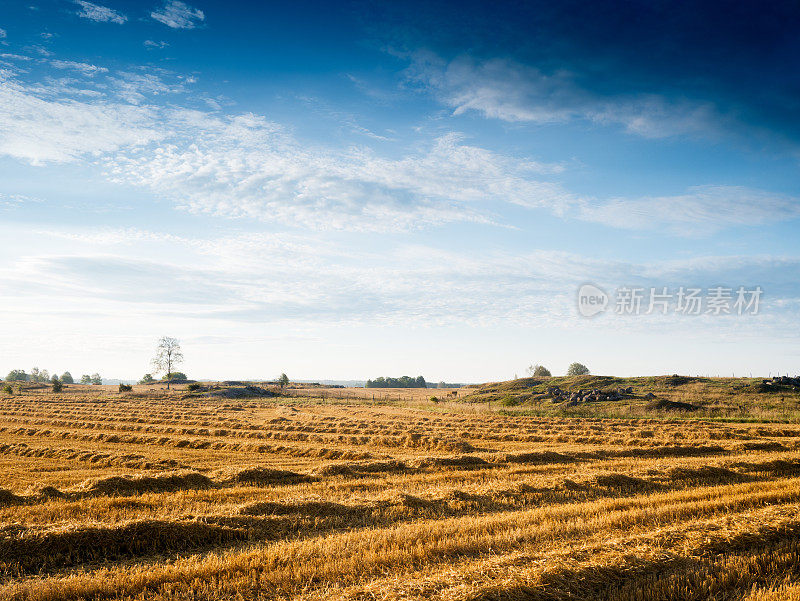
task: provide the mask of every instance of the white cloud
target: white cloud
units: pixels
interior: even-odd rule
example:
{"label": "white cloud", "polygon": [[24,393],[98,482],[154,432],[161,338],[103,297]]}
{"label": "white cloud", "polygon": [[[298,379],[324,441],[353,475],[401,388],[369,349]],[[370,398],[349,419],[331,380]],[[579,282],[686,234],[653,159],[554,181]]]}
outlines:
{"label": "white cloud", "polygon": [[0,193],[0,207],[8,208],[21,206],[33,203],[42,203],[41,199],[19,194],[8,194]]}
{"label": "white cloud", "polygon": [[614,227],[637,230],[661,230],[665,228],[676,234],[690,236],[707,234],[733,226],[752,226],[800,218],[800,198],[745,187],[727,186],[696,186],[679,195],[635,198],[620,198],[601,203],[585,204],[580,211],[581,218]]}
{"label": "white cloud", "polygon": [[301,144],[276,124],[254,115],[214,118],[204,113],[190,112],[172,116],[179,137],[168,140],[154,151],[150,148],[109,158],[107,165],[113,179],[143,186],[194,211],[233,217],[246,217],[326,229],[381,230],[404,229],[452,221],[489,221],[479,205],[508,202],[563,211],[574,199],[557,184],[539,181],[535,177],[553,167],[505,156],[465,144],[454,134],[439,137],[427,151],[396,159],[384,159],[361,147],[342,151]]}
{"label": "white cloud", "polygon": [[23,48],[24,51],[31,53],[35,53],[41,56],[46,57],[53,55],[48,49],[40,45],[31,45]]}
{"label": "white cloud", "polygon": [[168,0],[161,9],[151,12],[151,17],[155,20],[169,27],[177,29],[194,29],[198,24],[198,22],[204,21],[205,17],[203,11],[190,6],[178,0]]}
{"label": "white cloud", "polygon": [[[548,365],[581,359],[599,372],[682,373],[705,369],[735,370],[737,374],[790,368],[796,346],[795,325],[800,317],[800,292],[794,276],[800,268],[797,257],[705,257],[664,262],[609,261],[585,255],[539,250],[506,253],[496,248],[454,250],[449,241],[410,244],[410,237],[384,237],[370,251],[340,235],[306,231],[296,234],[240,233],[225,224],[223,234],[197,233],[198,238],[170,234],[171,222],[162,232],[67,225],[56,231],[35,231],[37,245],[28,245],[31,231],[0,219],[0,235],[6,242],[0,273],[0,340],[15,352],[6,361],[55,367],[70,359],[62,369],[133,375],[147,364],[154,340],[167,331],[183,340],[187,354],[187,368],[198,377],[263,377],[264,364],[313,377],[371,376],[395,364],[396,369],[441,373],[452,362],[468,380],[506,377],[544,351]],[[580,284],[593,281],[612,293],[616,286],[762,285],[765,292],[760,316],[617,316],[612,311],[589,321],[577,316],[575,295]],[[376,327],[392,342],[376,361],[373,350]],[[231,346],[215,350],[201,340],[218,338]],[[264,336],[286,336],[280,345],[265,344]],[[410,367],[396,366],[407,355],[415,357]],[[489,374],[477,375],[490,362]],[[619,348],[608,357],[609,344]],[[26,347],[13,346],[21,338]],[[742,343],[751,351],[742,355]]]}
{"label": "white cloud", "polygon": [[[329,324],[411,326],[472,326],[507,325],[581,331],[593,325],[577,317],[574,297],[580,284],[591,280],[611,292],[618,286],[662,287],[731,285],[762,285],[765,291],[765,315],[759,319],[666,316],[630,318],[608,314],[602,317],[608,327],[645,332],[664,327],[691,335],[701,330],[720,332],[730,327],[790,336],[785,327],[797,317],[800,289],[791,277],[800,267],[798,258],[763,256],[713,256],[663,262],[610,261],[570,253],[541,250],[513,254],[492,249],[479,254],[389,240],[378,250],[369,252],[341,246],[320,234],[250,233],[207,238],[191,238],[134,229],[92,231],[38,231],[37,236],[49,250],[19,256],[0,270],[6,304],[48,305],[47,313],[95,302],[111,315],[131,311],[145,320],[174,315],[174,319],[216,321],[234,329],[239,324]],[[37,282],[47,282],[46,295]]]}
{"label": "white cloud", "polygon": [[630,133],[653,138],[684,134],[717,134],[724,119],[712,105],[685,101],[669,101],[657,95],[639,95],[603,97],[583,89],[571,73],[564,71],[545,73],[536,68],[501,59],[493,59],[479,62],[467,57],[460,57],[448,62],[431,53],[419,52],[411,56],[412,63],[406,72],[409,80],[433,92],[442,103],[452,108],[455,116],[473,111],[486,117],[511,122],[553,123],[579,119],[593,123],[619,125]]}
{"label": "white cloud", "polygon": [[108,102],[101,99],[90,102],[82,102],[68,98],[48,99],[33,93],[24,85],[0,73],[0,155],[6,155],[38,164],[50,161],[71,161],[86,156],[110,152],[125,146],[145,144],[164,136],[157,126],[156,117],[152,108],[141,108],[125,104]]}
{"label": "white cloud", "polygon": [[89,231],[81,231],[50,229],[37,229],[34,234],[48,237],[73,241],[83,244],[105,246],[128,245],[135,245],[144,242],[153,242],[164,241],[189,244],[190,240],[176,235],[145,230],[137,228],[107,228]]}
{"label": "white cloud", "polygon": [[142,44],[148,48],[155,48],[162,49],[167,47],[170,45],[164,41],[159,41],[147,40]]}
{"label": "white cloud", "polygon": [[84,75],[90,77],[96,74],[109,72],[107,68],[101,67],[91,64],[81,62],[58,60],[51,60],[49,64],[58,69],[70,69],[78,71]]}
{"label": "white cloud", "polygon": [[124,71],[119,71],[109,78],[114,93],[128,103],[137,105],[143,102],[149,97],[183,92],[185,88],[181,81],[169,83],[157,73],[144,71],[140,72]]}
{"label": "white cloud", "polygon": [[7,37],[7,33],[5,29],[0,28],[0,39],[4,39]]}
{"label": "white cloud", "polygon": [[119,24],[124,24],[127,20],[127,16],[110,8],[92,3],[85,0],[74,0],[75,4],[81,7],[81,10],[76,13],[79,16],[97,22],[109,22]]}
{"label": "white cloud", "polygon": [[380,230],[404,229],[454,221],[491,221],[484,213],[486,203],[509,203],[562,210],[575,199],[556,184],[539,179],[559,171],[561,167],[501,155],[466,143],[456,134],[443,135],[422,152],[414,151],[399,159],[382,158],[366,148],[339,149],[303,144],[282,127],[257,115],[217,116],[213,113],[146,104],[149,97],[184,91],[182,79],[170,84],[153,71],[115,72],[98,81],[90,76],[103,68],[61,60],[52,66],[73,69],[87,77],[85,81],[51,80],[27,85],[7,74],[0,81],[0,153],[37,163],[75,160],[88,156],[101,158],[114,180],[144,186],[190,210],[234,217],[243,217],[328,229]]}
{"label": "white cloud", "polygon": [[[25,84],[10,70],[0,72],[0,153],[35,163],[89,159],[100,163],[114,182],[143,187],[189,211],[293,225],[306,228],[369,231],[407,230],[451,222],[497,223],[501,207],[508,203],[614,227],[692,236],[709,234],[723,228],[768,223],[800,217],[800,199],[753,189],[718,186],[695,187],[674,196],[592,199],[569,192],[558,180],[564,167],[506,155],[470,144],[458,133],[445,134],[390,159],[367,147],[343,148],[304,143],[281,125],[253,114],[229,115],[180,107],[180,100],[190,81],[153,68],[107,73],[104,67],[71,61],[52,60],[49,64],[59,70],[70,69],[84,78],[44,78],[34,84]],[[176,106],[156,105],[154,99],[167,94],[177,95]]]}

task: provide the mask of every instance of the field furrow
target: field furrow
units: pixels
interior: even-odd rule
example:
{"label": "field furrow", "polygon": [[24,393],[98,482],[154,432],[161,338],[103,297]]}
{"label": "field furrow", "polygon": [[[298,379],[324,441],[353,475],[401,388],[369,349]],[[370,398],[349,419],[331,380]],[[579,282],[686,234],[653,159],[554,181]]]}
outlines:
{"label": "field furrow", "polygon": [[400,406],[274,398],[230,402],[166,391],[138,392],[118,399],[88,390],[61,395],[57,404],[47,392],[16,396],[0,412],[0,462],[5,479],[0,485],[0,598],[13,600],[276,599],[312,600],[437,599],[441,601],[601,599],[624,601],[652,599],[776,599],[797,594],[800,541],[800,430],[787,424],[749,424],[690,420],[547,418],[468,411],[432,411]]}

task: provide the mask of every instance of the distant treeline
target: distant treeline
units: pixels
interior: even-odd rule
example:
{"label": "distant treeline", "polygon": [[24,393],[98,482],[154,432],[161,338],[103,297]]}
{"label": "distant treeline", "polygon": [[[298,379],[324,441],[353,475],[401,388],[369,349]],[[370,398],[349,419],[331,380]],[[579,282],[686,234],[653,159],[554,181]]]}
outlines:
{"label": "distant treeline", "polygon": [[[33,367],[30,374],[20,369],[11,370],[6,377],[4,381],[13,382],[25,382],[42,383],[60,381],[66,384],[74,384],[73,376],[68,371],[59,377],[57,373],[50,374],[48,370]],[[97,377],[99,379],[100,375],[94,374],[94,376],[82,376],[85,378]],[[91,381],[85,383],[96,383]]]}
{"label": "distant treeline", "polygon": [[415,378],[408,376],[403,376],[399,378],[385,377],[379,377],[374,380],[367,380],[365,387],[368,388],[427,388],[427,384],[423,376],[419,376]]}

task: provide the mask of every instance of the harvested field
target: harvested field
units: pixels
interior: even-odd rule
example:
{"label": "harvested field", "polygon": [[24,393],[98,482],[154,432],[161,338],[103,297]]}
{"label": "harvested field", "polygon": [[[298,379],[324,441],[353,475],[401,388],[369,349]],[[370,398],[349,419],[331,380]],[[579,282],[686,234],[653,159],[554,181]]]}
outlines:
{"label": "harvested field", "polygon": [[626,419],[508,414],[473,403],[421,404],[421,398],[404,403],[351,399],[190,394],[185,390],[138,389],[124,395],[99,387],[71,386],[61,394],[29,389],[4,399],[0,411],[0,599],[52,601],[67,599],[296,599],[560,600],[565,599],[797,599],[800,576],[800,424],[710,421],[690,412]]}

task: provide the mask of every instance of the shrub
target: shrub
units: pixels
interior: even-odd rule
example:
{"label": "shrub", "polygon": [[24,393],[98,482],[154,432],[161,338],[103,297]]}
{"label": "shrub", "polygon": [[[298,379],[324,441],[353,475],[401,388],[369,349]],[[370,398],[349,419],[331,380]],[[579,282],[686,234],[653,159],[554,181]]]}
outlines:
{"label": "shrub", "polygon": [[680,386],[686,384],[690,382],[690,378],[685,376],[681,376],[677,374],[670,375],[665,378],[665,383],[670,386]]}
{"label": "shrub", "polygon": [[3,388],[3,390],[6,394],[11,395],[13,395],[13,389],[10,384],[6,384]]}
{"label": "shrub", "polygon": [[520,399],[508,395],[503,398],[500,402],[503,406],[509,407],[518,405],[521,402]]}
{"label": "shrub", "polygon": [[528,373],[532,377],[552,377],[551,372],[545,367],[543,365],[535,364],[527,368]]}
{"label": "shrub", "polygon": [[24,370],[11,370],[6,377],[6,381],[18,381],[22,382],[24,381],[28,381],[30,377]]}
{"label": "shrub", "polygon": [[190,383],[186,388],[190,391],[197,391],[202,389],[202,385],[198,383]]}
{"label": "shrub", "polygon": [[127,392],[132,391],[132,386],[121,383],[120,383],[118,388],[119,392]]}
{"label": "shrub", "polygon": [[173,382],[180,381],[184,381],[188,379],[187,375],[182,372],[171,372],[164,375],[162,378],[163,381],[169,381]]}
{"label": "shrub", "polygon": [[569,365],[567,372],[567,376],[588,375],[590,372],[588,368],[584,365],[576,362]]}
{"label": "shrub", "polygon": [[56,377],[55,376],[52,380],[52,391],[56,393],[61,392],[64,386],[63,382]]}
{"label": "shrub", "polygon": [[148,373],[143,376],[143,378],[137,383],[142,384],[151,384],[155,382],[155,380],[152,375],[152,374]]}
{"label": "shrub", "polygon": [[439,401],[439,399],[435,396],[431,396],[429,400],[434,403],[438,403]]}

